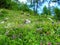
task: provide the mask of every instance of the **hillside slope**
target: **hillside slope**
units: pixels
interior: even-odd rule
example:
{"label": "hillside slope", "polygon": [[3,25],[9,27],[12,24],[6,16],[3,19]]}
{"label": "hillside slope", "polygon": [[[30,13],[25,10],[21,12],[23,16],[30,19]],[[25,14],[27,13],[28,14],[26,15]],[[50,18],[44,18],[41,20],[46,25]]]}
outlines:
{"label": "hillside slope", "polygon": [[[53,45],[58,45],[60,42],[60,24],[59,24],[53,19],[50,20],[50,18],[54,18],[51,16],[44,16],[34,15],[27,12],[20,11],[16,11],[4,9],[0,9],[0,45],[50,45],[48,44]],[[54,21],[51,21],[52,20]]]}

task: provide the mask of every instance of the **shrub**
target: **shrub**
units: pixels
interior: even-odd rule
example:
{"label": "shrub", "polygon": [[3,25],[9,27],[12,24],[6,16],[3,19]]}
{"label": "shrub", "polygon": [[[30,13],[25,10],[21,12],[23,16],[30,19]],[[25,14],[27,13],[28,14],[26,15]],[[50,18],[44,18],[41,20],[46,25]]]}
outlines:
{"label": "shrub", "polygon": [[10,6],[11,0],[0,0],[0,8],[9,8],[11,5]]}
{"label": "shrub", "polygon": [[8,45],[9,41],[10,41],[9,38],[4,35],[0,35],[0,45]]}
{"label": "shrub", "polygon": [[0,11],[0,18],[3,18],[7,16],[6,14],[8,14],[6,10],[2,9]]}
{"label": "shrub", "polygon": [[19,5],[15,2],[11,2],[11,5],[9,9],[15,10],[19,10],[19,6],[18,8]]}

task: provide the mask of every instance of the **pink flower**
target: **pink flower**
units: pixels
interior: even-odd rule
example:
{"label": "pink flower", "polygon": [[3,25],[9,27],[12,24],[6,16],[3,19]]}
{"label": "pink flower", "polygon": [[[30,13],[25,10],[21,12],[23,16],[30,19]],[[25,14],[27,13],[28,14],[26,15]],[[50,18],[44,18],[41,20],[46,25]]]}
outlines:
{"label": "pink flower", "polygon": [[43,43],[40,43],[40,45],[43,45]]}
{"label": "pink flower", "polygon": [[50,41],[48,44],[49,45],[51,45]]}

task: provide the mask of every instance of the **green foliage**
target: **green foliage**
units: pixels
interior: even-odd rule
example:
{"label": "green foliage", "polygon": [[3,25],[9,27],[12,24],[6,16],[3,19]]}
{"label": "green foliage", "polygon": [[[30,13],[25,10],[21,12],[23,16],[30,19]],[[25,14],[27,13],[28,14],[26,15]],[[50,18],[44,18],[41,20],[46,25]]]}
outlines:
{"label": "green foliage", "polygon": [[0,8],[4,8],[8,9],[19,10],[18,6],[19,6],[17,3],[11,0],[1,0],[3,1],[0,0]]}
{"label": "green foliage", "polygon": [[56,7],[54,10],[55,14],[55,18],[59,20],[60,20],[60,9]]}
{"label": "green foliage", "polygon": [[[35,16],[31,14],[30,16],[27,16],[27,12],[24,12],[25,14],[22,15],[21,13],[21,11],[6,10],[2,11],[3,12],[3,14],[7,14],[8,11],[7,19],[8,18],[7,21],[4,22],[4,23],[1,23],[3,21],[3,18],[2,19],[0,19],[0,45],[41,45],[42,44],[42,45],[48,45],[48,44],[51,44],[51,45],[57,45],[56,43],[59,43],[60,42],[60,36],[59,36],[60,35],[60,22],[58,26],[58,22],[55,21],[54,19],[51,19],[54,20],[54,23],[51,22],[48,18],[52,18],[52,17],[50,17],[50,15],[44,16],[44,15],[40,15],[39,17],[38,15]],[[25,19],[30,19],[31,23],[27,24],[24,23]],[[4,17],[5,19],[6,17]],[[2,16],[3,17],[3,16]]]}
{"label": "green foliage", "polygon": [[0,35],[0,45],[8,45],[9,41],[10,41],[9,38],[4,35]]}
{"label": "green foliage", "polygon": [[20,10],[24,11],[28,11],[29,12],[30,11],[29,7],[25,4],[20,3]]}
{"label": "green foliage", "polygon": [[15,10],[19,10],[20,9],[18,4],[17,3],[12,1],[11,4],[10,8],[9,9]]}
{"label": "green foliage", "polygon": [[17,9],[22,11],[25,12],[30,12],[28,13],[33,14],[35,12],[30,9],[29,8],[27,4],[19,3],[21,4],[19,4]]}
{"label": "green foliage", "polygon": [[33,11],[29,9],[29,8],[26,4],[20,3],[18,4],[17,2],[9,0],[1,0],[3,1],[0,0],[1,4],[0,2],[0,8],[4,8],[12,10],[20,10],[32,13]]}
{"label": "green foliage", "polygon": [[41,14],[51,15],[51,13],[49,9],[45,6],[43,9],[43,13]]}
{"label": "green foliage", "polygon": [[0,0],[0,8],[9,8],[11,5],[10,6],[11,0]]}
{"label": "green foliage", "polygon": [[0,19],[1,19],[7,16],[7,14],[8,14],[6,10],[2,9],[0,9]]}

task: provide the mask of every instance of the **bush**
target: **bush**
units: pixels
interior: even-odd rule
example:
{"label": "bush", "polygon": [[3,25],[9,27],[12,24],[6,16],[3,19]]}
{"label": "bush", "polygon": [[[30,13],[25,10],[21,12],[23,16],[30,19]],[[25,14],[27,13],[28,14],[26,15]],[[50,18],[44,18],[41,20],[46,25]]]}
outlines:
{"label": "bush", "polygon": [[20,3],[19,4],[16,2],[9,0],[1,0],[3,1],[0,0],[0,8],[4,8],[8,9],[17,10],[27,11],[31,13],[32,13],[32,12],[26,4]]}
{"label": "bush", "polygon": [[0,35],[0,45],[8,45],[9,41],[10,41],[9,38],[4,35]]}
{"label": "bush", "polygon": [[0,11],[0,19],[1,19],[7,16],[8,12],[6,10],[2,9]]}
{"label": "bush", "polygon": [[15,10],[19,10],[19,6],[18,8],[19,5],[15,2],[11,2],[11,5],[9,9]]}
{"label": "bush", "polygon": [[9,8],[11,5],[10,6],[11,0],[0,0],[0,8]]}

